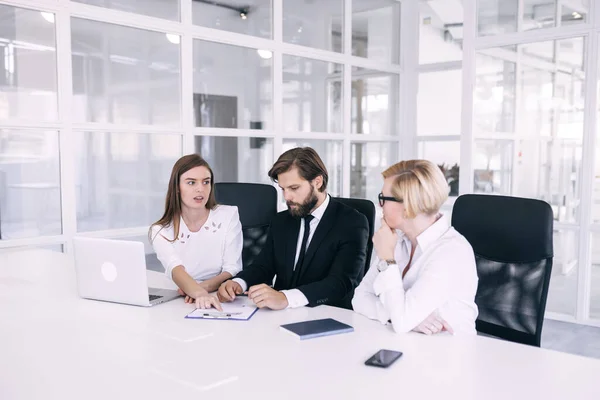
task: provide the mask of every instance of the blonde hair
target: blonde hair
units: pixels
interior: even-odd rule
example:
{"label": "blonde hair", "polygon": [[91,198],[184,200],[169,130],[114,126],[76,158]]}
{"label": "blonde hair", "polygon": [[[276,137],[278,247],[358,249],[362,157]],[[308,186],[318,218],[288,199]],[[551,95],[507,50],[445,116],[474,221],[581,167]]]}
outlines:
{"label": "blonde hair", "polygon": [[433,163],[427,160],[408,160],[396,163],[385,170],[382,174],[385,179],[395,177],[391,190],[394,198],[402,201],[406,210],[406,218],[415,218],[417,214],[436,215],[448,197],[449,187],[443,174],[439,167]]}

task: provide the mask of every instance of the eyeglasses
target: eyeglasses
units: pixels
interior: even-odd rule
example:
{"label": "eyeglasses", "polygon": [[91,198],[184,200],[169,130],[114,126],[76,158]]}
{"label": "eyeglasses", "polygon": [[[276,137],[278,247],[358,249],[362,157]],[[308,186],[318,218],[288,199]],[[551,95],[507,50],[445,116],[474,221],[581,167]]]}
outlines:
{"label": "eyeglasses", "polygon": [[378,197],[379,203],[380,206],[383,207],[385,203],[385,201],[391,201],[399,203],[403,203],[403,200],[400,200],[393,197],[385,196],[384,197],[383,193],[379,193]]}

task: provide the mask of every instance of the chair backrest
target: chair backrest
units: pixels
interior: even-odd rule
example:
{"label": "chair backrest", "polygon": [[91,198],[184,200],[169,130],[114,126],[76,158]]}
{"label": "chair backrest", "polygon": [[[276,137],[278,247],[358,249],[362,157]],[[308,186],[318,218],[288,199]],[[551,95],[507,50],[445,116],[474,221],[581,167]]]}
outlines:
{"label": "chair backrest", "polygon": [[452,218],[452,226],[469,241],[475,253],[479,283],[475,301],[479,309],[479,315],[476,323],[477,331],[519,343],[540,346],[542,329],[553,260],[553,213],[549,204],[540,200],[490,195],[462,195],[455,201]]}
{"label": "chair backrest", "polygon": [[243,246],[242,257],[243,267],[245,268],[252,263],[254,259],[260,252],[266,240],[271,220],[277,213],[277,194],[276,190],[273,186],[264,184],[242,183],[215,183],[215,195],[217,203],[227,205],[237,206],[242,227],[243,237]]}
{"label": "chair backrest", "polygon": [[339,198],[339,197],[334,199],[348,206],[353,208],[359,212],[366,216],[368,223],[369,231],[369,235],[367,247],[367,255],[365,263],[364,273],[366,273],[370,265],[371,254],[373,247],[372,238],[374,234],[375,221],[375,217],[376,213],[374,204],[369,200],[349,198]]}

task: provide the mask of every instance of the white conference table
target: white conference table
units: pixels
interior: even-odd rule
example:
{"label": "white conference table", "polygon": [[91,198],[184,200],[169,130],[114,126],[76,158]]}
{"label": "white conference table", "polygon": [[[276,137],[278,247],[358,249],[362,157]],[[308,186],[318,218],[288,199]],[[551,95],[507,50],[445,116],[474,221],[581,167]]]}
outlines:
{"label": "white conference table", "polygon": [[[149,308],[137,307],[80,299],[77,295],[71,256],[45,250],[28,250],[0,253],[0,399],[220,399],[227,398],[264,399],[385,399],[398,398],[431,399],[600,399],[600,360],[515,344],[484,337],[453,337],[447,334],[430,337],[414,333],[396,335],[390,328],[349,311],[326,306],[280,311],[259,310],[250,321],[188,320],[183,318],[192,308],[180,299]],[[329,317],[354,326],[356,332],[302,341],[279,329],[280,324]],[[403,357],[386,370],[365,366],[364,361],[381,348],[403,351]],[[160,273],[148,272],[150,281],[156,286],[170,287],[170,282]]]}

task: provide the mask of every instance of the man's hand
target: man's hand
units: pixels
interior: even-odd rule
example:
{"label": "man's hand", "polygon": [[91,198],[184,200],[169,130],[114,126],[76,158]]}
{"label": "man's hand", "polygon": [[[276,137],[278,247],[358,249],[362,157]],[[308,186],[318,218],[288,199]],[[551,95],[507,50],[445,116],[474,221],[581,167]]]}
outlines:
{"label": "man's hand", "polygon": [[265,284],[261,284],[250,287],[248,293],[248,297],[260,308],[269,308],[273,310],[278,310],[285,309],[288,305],[287,297],[283,293],[276,290],[272,288]]}
{"label": "man's hand", "polygon": [[385,260],[394,259],[394,255],[395,249],[398,239],[396,231],[389,227],[386,222],[384,218],[382,218],[380,227],[373,237],[373,243],[377,256],[381,260]]}
{"label": "man's hand", "polygon": [[202,287],[198,286],[194,291],[186,295],[185,300],[186,303],[191,304],[195,303],[196,308],[204,309],[208,309],[212,307],[222,312],[222,308],[219,301],[215,296],[211,295]]}
{"label": "man's hand", "polygon": [[453,330],[449,324],[443,319],[439,315],[437,311],[434,311],[422,322],[415,328],[414,327],[413,331],[422,333],[428,335],[436,334],[443,331],[447,331],[454,335]]}
{"label": "man's hand", "polygon": [[235,300],[236,296],[243,293],[242,286],[241,288],[240,284],[232,280],[228,280],[221,284],[221,286],[219,287],[217,295],[219,300],[222,302],[230,302]]}

